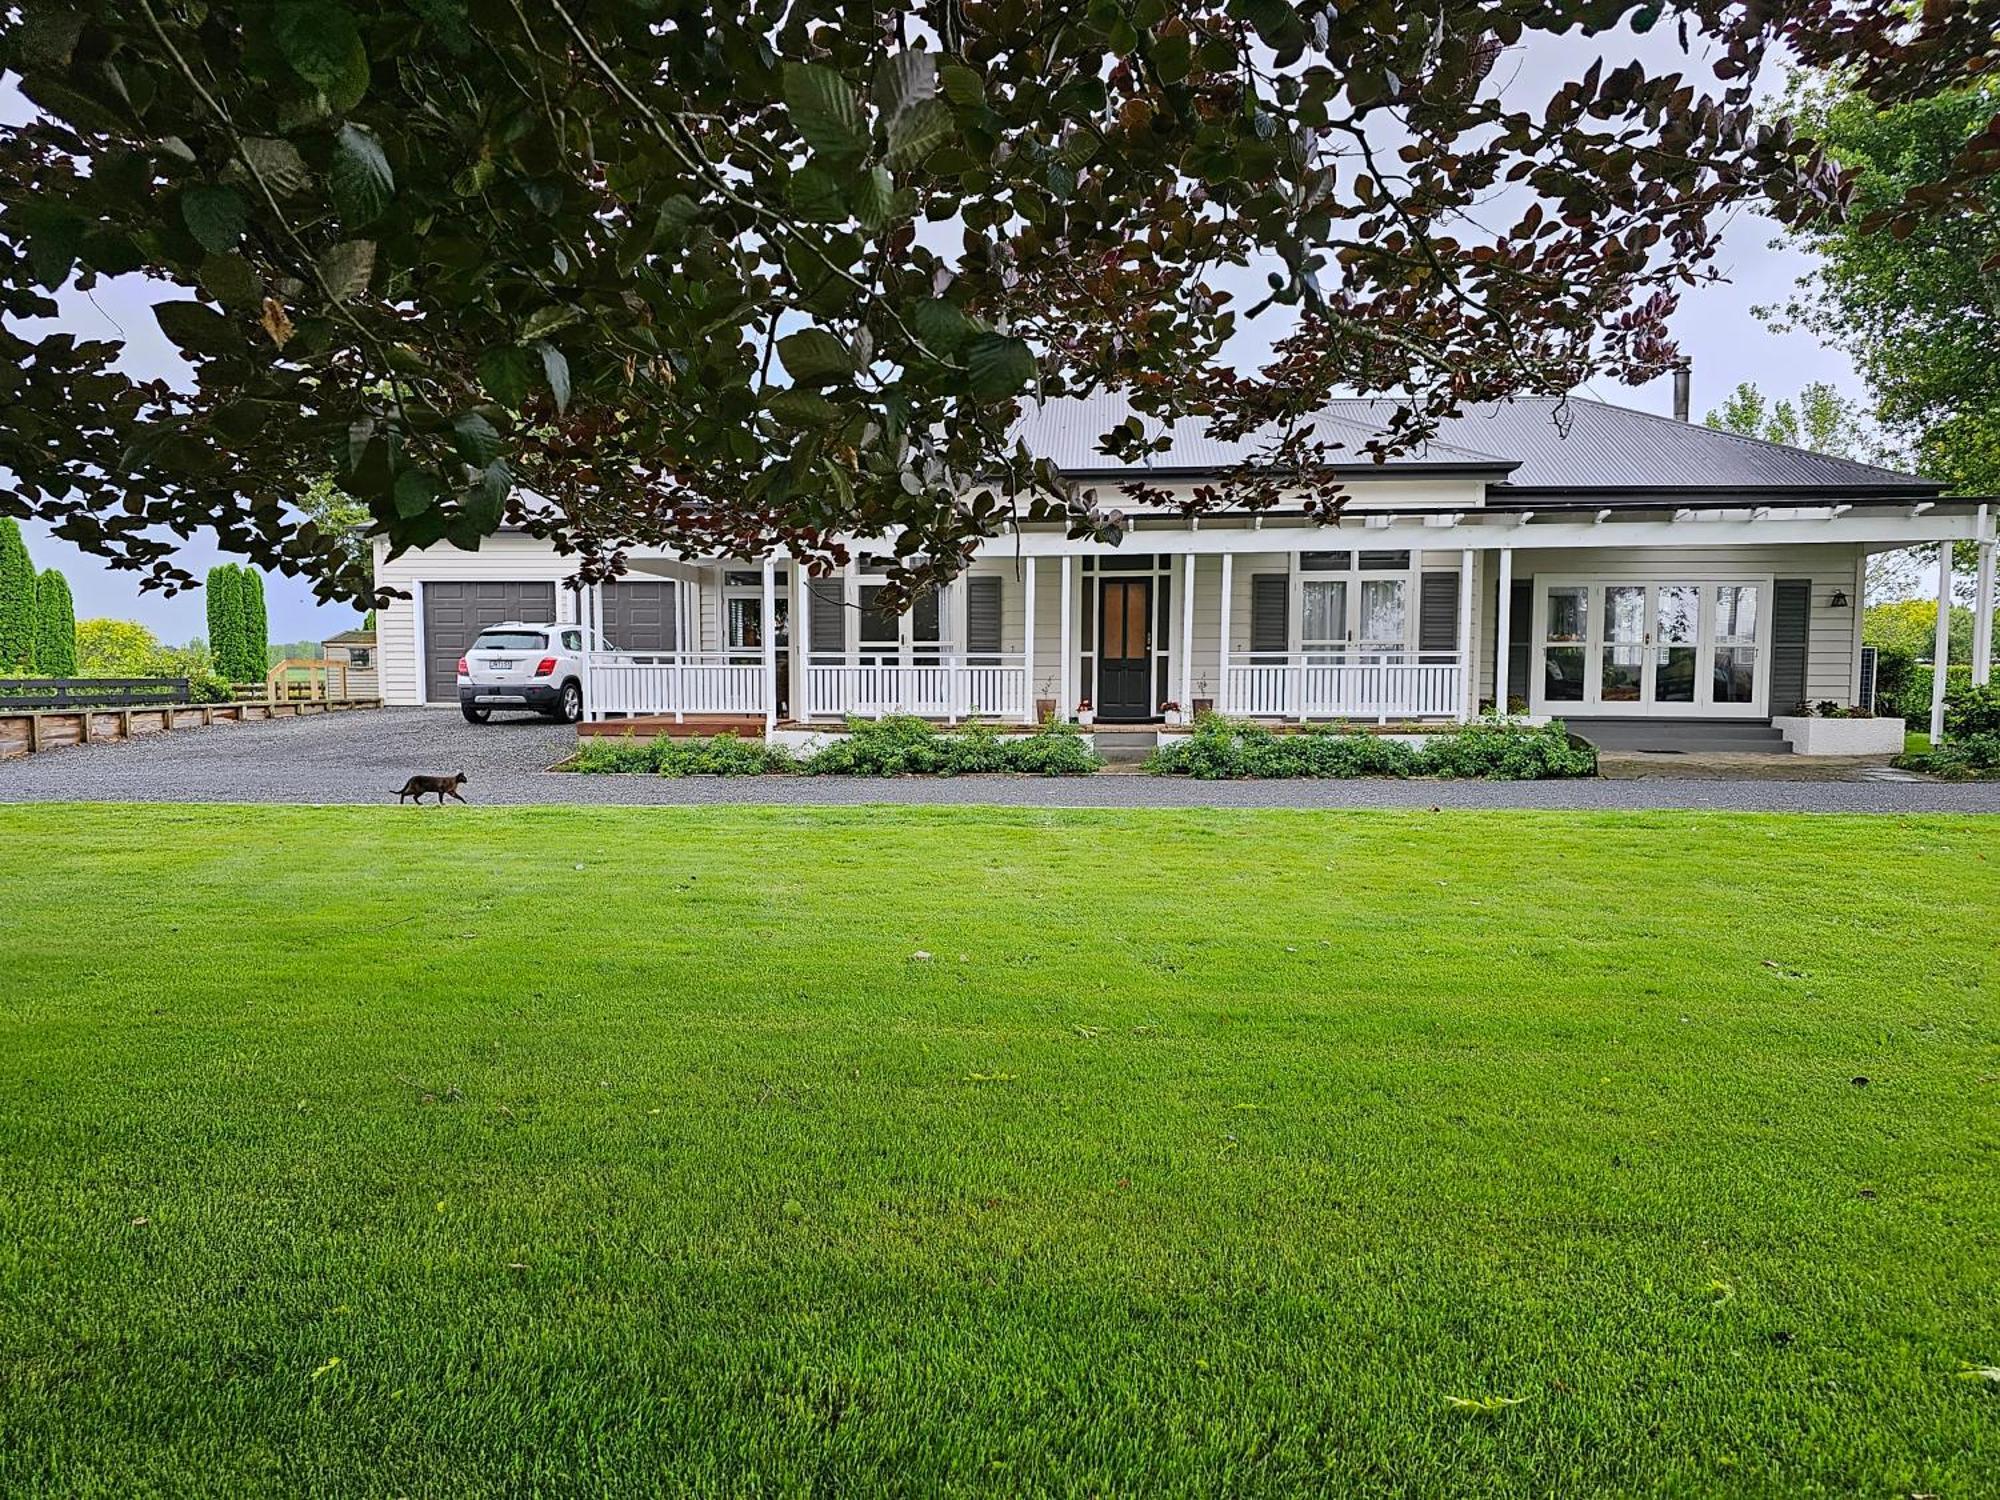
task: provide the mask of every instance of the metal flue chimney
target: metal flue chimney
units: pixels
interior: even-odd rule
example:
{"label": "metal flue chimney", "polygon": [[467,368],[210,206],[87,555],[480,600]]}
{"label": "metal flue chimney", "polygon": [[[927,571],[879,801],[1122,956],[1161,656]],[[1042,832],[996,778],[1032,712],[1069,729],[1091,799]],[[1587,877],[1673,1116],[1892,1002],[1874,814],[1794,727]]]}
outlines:
{"label": "metal flue chimney", "polygon": [[1685,423],[1691,421],[1691,368],[1688,362],[1684,361],[1673,369],[1673,413],[1676,420]]}

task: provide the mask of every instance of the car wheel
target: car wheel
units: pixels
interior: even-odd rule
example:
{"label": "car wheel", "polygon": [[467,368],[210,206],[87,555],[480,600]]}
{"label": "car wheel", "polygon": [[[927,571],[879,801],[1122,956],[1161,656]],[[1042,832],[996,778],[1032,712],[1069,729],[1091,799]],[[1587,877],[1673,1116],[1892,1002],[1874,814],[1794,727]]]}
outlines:
{"label": "car wheel", "polygon": [[575,681],[565,682],[561,690],[557,717],[561,722],[573,724],[581,721],[583,717],[583,701],[580,687]]}
{"label": "car wheel", "polygon": [[471,704],[461,704],[462,715],[467,722],[478,725],[486,724],[490,720],[491,710],[487,708],[478,707]]}

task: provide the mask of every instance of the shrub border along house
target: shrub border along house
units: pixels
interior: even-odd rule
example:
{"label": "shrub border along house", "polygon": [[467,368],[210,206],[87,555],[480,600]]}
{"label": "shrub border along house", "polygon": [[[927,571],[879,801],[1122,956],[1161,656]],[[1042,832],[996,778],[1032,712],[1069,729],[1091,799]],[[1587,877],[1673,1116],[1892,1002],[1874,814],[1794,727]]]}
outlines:
{"label": "shrub border along house", "polygon": [[[1164,738],[1144,768],[1155,775],[1185,775],[1200,779],[1348,779],[1357,777],[1526,780],[1595,776],[1596,751],[1570,737],[1560,723],[1528,724],[1492,719],[1405,736],[1317,725],[1279,733],[1256,724],[1205,715],[1191,730]],[[920,718],[892,717],[854,722],[805,751],[724,734],[704,739],[588,738],[560,769],[587,774],[760,775],[779,773],[861,776],[1008,774],[1051,776],[1092,774],[1104,765],[1085,732],[1055,720],[1030,733],[1012,733],[981,724],[951,734]]]}
{"label": "shrub border along house", "polygon": [[1209,779],[1349,779],[1361,777],[1522,780],[1588,777],[1598,773],[1595,749],[1571,737],[1560,720],[1534,724],[1490,717],[1402,738],[1333,726],[1309,726],[1278,733],[1258,724],[1207,716],[1191,732],[1164,740],[1145,765],[1151,773]]}
{"label": "shrub border along house", "polygon": [[637,740],[631,737],[584,739],[566,769],[588,774],[629,773],[742,776],[781,773],[863,776],[997,774],[1053,776],[1091,774],[1103,765],[1085,734],[1054,720],[1031,732],[1004,733],[989,725],[973,725],[951,734],[920,718],[893,716],[879,720],[850,721],[844,733],[825,737],[814,750],[802,751],[726,733],[709,738]]}

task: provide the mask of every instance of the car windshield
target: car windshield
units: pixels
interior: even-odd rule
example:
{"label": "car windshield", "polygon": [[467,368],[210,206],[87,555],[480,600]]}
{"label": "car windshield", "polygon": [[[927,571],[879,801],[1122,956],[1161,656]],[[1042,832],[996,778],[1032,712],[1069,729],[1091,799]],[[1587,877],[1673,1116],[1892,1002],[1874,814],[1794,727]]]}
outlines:
{"label": "car windshield", "polygon": [[530,651],[544,649],[547,639],[542,633],[517,630],[490,630],[480,634],[472,649],[479,651]]}

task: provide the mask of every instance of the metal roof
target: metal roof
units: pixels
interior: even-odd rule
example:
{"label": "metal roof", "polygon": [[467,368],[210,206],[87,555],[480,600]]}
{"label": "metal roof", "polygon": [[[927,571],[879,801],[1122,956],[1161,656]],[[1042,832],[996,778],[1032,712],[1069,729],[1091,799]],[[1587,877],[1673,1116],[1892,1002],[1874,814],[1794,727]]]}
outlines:
{"label": "metal roof", "polygon": [[[1443,423],[1437,441],[1378,466],[1360,450],[1368,438],[1380,432],[1396,405],[1390,400],[1347,398],[1330,401],[1313,419],[1317,431],[1355,454],[1354,469],[1386,474],[1486,470],[1496,495],[1530,491],[1647,493],[1808,491],[1936,495],[1942,486],[1915,476],[1579,397],[1531,398],[1476,405]],[[1080,478],[1136,472],[1098,451],[1098,438],[1131,414],[1124,397],[1102,393],[1088,397],[1052,401],[1026,411],[1019,429],[1032,451]],[[1172,424],[1170,448],[1138,467],[1140,472],[1195,472],[1227,469],[1255,450],[1255,441],[1217,442],[1195,420]],[[1143,417],[1151,434],[1159,425]]]}

